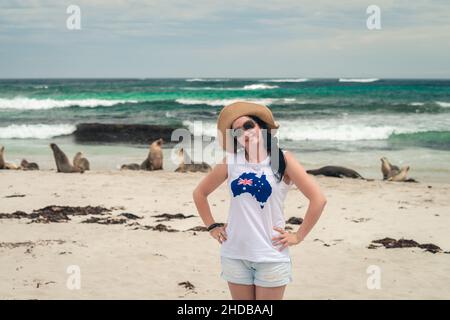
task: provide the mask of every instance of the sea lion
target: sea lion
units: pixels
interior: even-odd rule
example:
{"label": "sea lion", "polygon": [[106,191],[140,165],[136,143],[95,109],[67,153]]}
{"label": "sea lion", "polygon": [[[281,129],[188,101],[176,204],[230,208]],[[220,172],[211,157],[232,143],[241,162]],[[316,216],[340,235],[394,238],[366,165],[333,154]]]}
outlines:
{"label": "sea lion", "polygon": [[342,178],[345,177],[351,178],[362,179],[368,181],[372,181],[375,179],[367,179],[363,177],[357,172],[354,170],[347,168],[339,166],[325,166],[318,169],[308,170],[305,171],[309,174],[316,175],[322,175],[326,176]]}
{"label": "sea lion", "polygon": [[73,165],[82,169],[84,170],[82,171],[90,170],[90,164],[88,160],[84,157],[83,153],[79,152],[78,151],[74,157],[73,161]]}
{"label": "sea lion", "polygon": [[25,159],[23,159],[20,166],[24,170],[39,170],[39,167],[37,163],[31,162],[31,163],[29,162]]}
{"label": "sea lion", "polygon": [[175,169],[175,172],[207,172],[212,170],[211,166],[205,162],[198,163],[194,163],[187,154],[188,153],[185,153],[183,148],[180,148],[178,152],[178,156],[180,161],[179,165],[177,169]]}
{"label": "sea lion", "polygon": [[5,165],[4,156],[4,146],[0,146],[0,169],[4,169]]}
{"label": "sea lion", "polygon": [[69,161],[69,160],[65,154],[55,143],[51,143],[50,146],[53,152],[54,157],[57,168],[57,172],[67,173],[71,173],[78,172],[83,173],[84,171],[82,168],[76,167],[72,165]]}
{"label": "sea lion", "polygon": [[22,167],[15,165],[17,164],[11,163],[5,163],[4,168],[2,169],[13,170],[20,170],[21,168]]}
{"label": "sea lion", "polygon": [[163,168],[163,157],[162,146],[163,142],[164,142],[162,138],[160,138],[151,143],[150,147],[149,148],[149,152],[147,158],[142,163],[141,162],[140,169],[145,170],[162,170]]}
{"label": "sea lion", "polygon": [[4,150],[5,150],[4,146],[1,146],[0,151],[0,169],[17,170],[21,169],[20,166],[18,166],[13,163],[11,163],[5,162],[4,157]]}
{"label": "sea lion", "polygon": [[401,172],[398,166],[394,165],[391,164],[386,157],[383,157],[379,160],[381,160],[381,169],[383,176],[383,180],[385,180]]}
{"label": "sea lion", "polygon": [[408,166],[404,166],[400,171],[400,172],[395,175],[392,176],[387,179],[389,181],[405,181],[409,170],[411,168]]}
{"label": "sea lion", "polygon": [[136,163],[131,163],[133,164],[125,164],[121,166],[120,170],[140,170],[140,165]]}

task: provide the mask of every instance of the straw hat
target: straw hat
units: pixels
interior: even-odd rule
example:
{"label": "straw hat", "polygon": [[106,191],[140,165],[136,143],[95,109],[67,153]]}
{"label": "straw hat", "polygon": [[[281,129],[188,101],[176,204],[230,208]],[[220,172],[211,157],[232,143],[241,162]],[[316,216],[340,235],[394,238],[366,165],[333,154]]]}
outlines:
{"label": "straw hat", "polygon": [[235,102],[224,107],[219,114],[217,124],[219,145],[226,151],[233,152],[233,138],[230,134],[230,130],[225,129],[232,129],[232,123],[238,118],[242,116],[254,115],[258,117],[266,123],[271,135],[272,133],[272,129],[279,129],[279,124],[274,119],[271,110],[266,106],[254,103],[241,101],[243,102]]}

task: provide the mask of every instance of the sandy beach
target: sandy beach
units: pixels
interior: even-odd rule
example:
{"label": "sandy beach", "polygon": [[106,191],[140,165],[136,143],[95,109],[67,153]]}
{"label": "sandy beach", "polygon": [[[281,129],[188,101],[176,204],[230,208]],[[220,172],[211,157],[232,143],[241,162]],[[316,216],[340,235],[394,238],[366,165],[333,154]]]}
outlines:
{"label": "sandy beach", "polygon": [[[206,173],[177,173],[166,170],[147,172],[118,171],[89,171],[82,174],[61,174],[51,170],[31,172],[1,170],[0,175],[0,215],[21,211],[28,213],[51,205],[66,206],[100,206],[112,210],[101,215],[73,216],[67,221],[46,223],[42,220],[25,218],[19,219],[3,217],[0,221],[0,299],[230,299],[227,283],[220,278],[219,243],[206,232],[185,230],[203,225],[192,199],[192,190]],[[284,299],[450,299],[450,253],[450,236],[448,230],[450,223],[450,183],[403,183],[332,178],[315,176],[328,200],[323,216],[304,242],[290,248],[293,265],[293,282],[287,286]],[[373,240],[386,238],[411,239],[420,244],[436,244],[443,252],[431,253],[420,247],[405,248],[368,248]],[[230,195],[224,182],[209,198],[212,212],[217,222],[226,222]],[[285,204],[285,218],[304,216],[309,202],[294,185],[289,192]],[[368,269],[379,271],[380,289],[369,288],[367,284],[369,276]],[[193,215],[189,218],[157,221],[162,218],[152,217],[163,213]],[[79,290],[69,284],[74,266],[79,269]],[[177,232],[151,229],[161,223]],[[101,225],[102,220],[117,223]],[[296,230],[299,225],[286,224]],[[87,219],[95,223],[81,223]]]}

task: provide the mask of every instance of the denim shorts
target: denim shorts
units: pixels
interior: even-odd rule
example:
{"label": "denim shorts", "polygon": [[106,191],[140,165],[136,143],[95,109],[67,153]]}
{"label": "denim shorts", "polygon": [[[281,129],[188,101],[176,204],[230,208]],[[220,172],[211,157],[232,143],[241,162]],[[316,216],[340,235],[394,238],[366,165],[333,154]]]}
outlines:
{"label": "denim shorts", "polygon": [[222,279],[236,284],[255,285],[265,287],[273,287],[285,285],[293,281],[292,274],[292,262],[254,262],[243,259],[237,259],[221,256],[221,262],[222,270],[220,275]]}

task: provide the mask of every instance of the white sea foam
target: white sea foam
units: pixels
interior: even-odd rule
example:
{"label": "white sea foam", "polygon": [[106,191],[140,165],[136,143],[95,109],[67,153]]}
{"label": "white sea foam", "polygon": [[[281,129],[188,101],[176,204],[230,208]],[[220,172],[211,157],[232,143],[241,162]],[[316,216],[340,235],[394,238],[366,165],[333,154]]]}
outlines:
{"label": "white sea foam", "polygon": [[421,102],[413,102],[409,104],[412,106],[422,106],[425,104]]}
{"label": "white sea foam", "polygon": [[[317,122],[313,125],[306,126],[301,124],[298,124],[284,120],[280,120],[280,126],[281,130],[278,130],[278,137],[281,139],[287,139],[295,141],[314,140],[350,141],[367,140],[387,140],[392,133],[399,133],[414,132],[411,130],[401,130],[392,126],[377,127],[363,126],[365,125],[346,124],[335,126],[328,125],[324,123]],[[213,123],[202,121],[202,134],[208,136],[217,136],[217,130],[216,123]],[[183,125],[187,126],[191,132],[194,132],[194,128],[195,122],[187,120],[183,121]],[[198,133],[200,128],[196,128]]]}
{"label": "white sea foam", "polygon": [[260,81],[266,82],[283,83],[294,83],[305,82],[309,80],[305,78],[294,78],[292,79],[274,79],[262,80]]}
{"label": "white sea foam", "polygon": [[46,139],[58,136],[65,135],[73,133],[76,129],[76,125],[66,124],[58,124],[54,125],[42,124],[27,124],[15,125],[16,124],[5,127],[0,127],[0,138],[5,139],[10,139],[14,138],[23,139],[28,139],[32,138],[37,139]]}
{"label": "white sea foam", "polygon": [[450,107],[450,102],[446,102],[436,101],[436,105],[437,104],[441,107],[446,108]]}
{"label": "white sea foam", "polygon": [[11,99],[0,98],[0,109],[9,109],[32,110],[50,109],[57,108],[61,108],[73,106],[88,107],[111,106],[123,103],[136,103],[139,101],[133,100],[115,100],[93,99],[66,100],[44,99],[24,98],[20,97],[15,98]]}
{"label": "white sea foam", "polygon": [[355,78],[341,78],[340,77],[339,82],[353,82],[366,83],[375,82],[379,80],[378,78],[368,78],[362,79],[364,78],[359,79]]}
{"label": "white sea foam", "polygon": [[198,91],[207,90],[222,91],[226,91],[239,90],[242,88],[230,87],[181,87],[181,89],[185,90]]}
{"label": "white sea foam", "polygon": [[169,118],[174,118],[176,117],[176,113],[173,111],[166,111],[165,114],[166,117]]}
{"label": "white sea foam", "polygon": [[260,84],[253,84],[249,85],[245,85],[244,87],[191,87],[183,87],[180,89],[197,91],[206,90],[227,91],[238,90],[262,90],[279,88],[280,87],[276,85]]}
{"label": "white sea foam", "polygon": [[222,79],[218,78],[215,79],[211,78],[192,78],[190,79],[186,79],[187,82],[214,82],[229,81],[229,79],[225,78]]}
{"label": "white sea foam", "polygon": [[267,106],[275,103],[280,104],[292,104],[294,103],[303,104],[307,102],[299,101],[294,98],[282,98],[276,99],[268,98],[264,99],[264,98],[260,99],[240,98],[234,99],[203,99],[205,100],[197,99],[177,99],[176,102],[180,104],[189,105],[194,105],[203,104],[211,106],[224,106],[236,102],[241,101],[245,101],[252,102],[265,105]]}
{"label": "white sea foam", "polygon": [[264,84],[255,84],[247,85],[242,88],[245,90],[259,90],[274,89],[279,87],[275,85],[273,86],[269,85],[262,83]]}
{"label": "white sea foam", "polygon": [[223,106],[239,101],[245,101],[257,103],[267,105],[269,105],[274,102],[274,99],[208,99],[204,100],[196,99],[177,99],[176,102],[181,104],[188,105],[205,104],[211,106]]}
{"label": "white sea foam", "polygon": [[[289,120],[283,119],[279,120],[280,126],[279,135],[280,139],[289,139],[295,141],[311,140],[346,141],[373,140],[386,140],[394,133],[411,133],[429,131],[429,123],[425,122],[421,126],[417,126],[416,118],[412,117],[400,126],[396,123],[396,117],[383,121],[383,117],[376,117],[368,119],[361,117],[345,117],[344,120],[342,118],[333,120],[329,119],[293,119]],[[437,125],[437,129],[446,127],[443,125]]]}
{"label": "white sea foam", "polygon": [[[276,120],[281,125],[276,135],[282,140],[287,139],[293,141],[317,141],[321,140],[332,141],[353,141],[376,140],[387,140],[393,134],[404,134],[424,132],[432,130],[441,131],[447,130],[447,121],[437,121],[442,115],[437,115],[419,124],[417,120],[420,119],[420,115],[412,115],[408,117],[395,115],[388,117],[384,115],[374,116],[369,117],[363,116],[350,116],[346,115],[338,116],[333,119],[314,119],[301,117],[288,119],[284,118]],[[216,136],[217,132],[216,123],[212,121],[201,121],[203,135]],[[193,120],[187,121],[182,122],[193,132],[193,125],[197,123]],[[197,133],[200,128],[196,128]]]}

